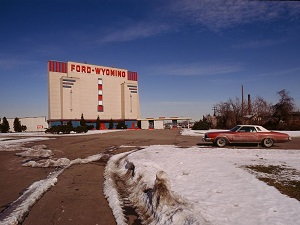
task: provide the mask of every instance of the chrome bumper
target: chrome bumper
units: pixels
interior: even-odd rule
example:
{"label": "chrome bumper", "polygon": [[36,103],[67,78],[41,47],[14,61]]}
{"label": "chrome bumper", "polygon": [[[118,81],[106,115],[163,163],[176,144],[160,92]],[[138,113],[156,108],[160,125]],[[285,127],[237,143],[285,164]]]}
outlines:
{"label": "chrome bumper", "polygon": [[203,137],[202,140],[206,142],[213,142],[213,139],[211,138],[207,138]]}

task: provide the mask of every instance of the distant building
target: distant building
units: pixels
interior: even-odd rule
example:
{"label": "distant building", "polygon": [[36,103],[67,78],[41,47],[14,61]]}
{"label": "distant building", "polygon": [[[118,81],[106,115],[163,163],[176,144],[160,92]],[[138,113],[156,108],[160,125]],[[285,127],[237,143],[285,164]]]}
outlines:
{"label": "distant building", "polygon": [[[43,132],[48,128],[48,124],[46,118],[47,117],[29,117],[19,118],[21,125],[25,125],[27,127],[26,132],[34,132],[39,131]],[[7,118],[7,122],[8,121],[10,126],[10,130],[8,131],[13,132],[14,130],[14,122],[15,118]]]}
{"label": "distant building", "polygon": [[125,122],[128,128],[137,128],[137,121],[140,117],[140,109],[138,83],[138,76],[137,72],[132,72],[124,69],[73,62],[66,62],[48,61],[48,118],[49,126],[63,124],[72,121],[74,127],[78,125],[82,114],[88,125],[95,124],[97,117],[99,117],[101,122],[101,129],[107,128],[112,120],[115,125],[119,122]]}
{"label": "distant building", "polygon": [[173,129],[182,128],[182,123],[184,123],[185,128],[190,128],[190,122],[191,118],[173,117],[161,117],[157,118],[153,118],[139,119],[141,122],[141,129]]}

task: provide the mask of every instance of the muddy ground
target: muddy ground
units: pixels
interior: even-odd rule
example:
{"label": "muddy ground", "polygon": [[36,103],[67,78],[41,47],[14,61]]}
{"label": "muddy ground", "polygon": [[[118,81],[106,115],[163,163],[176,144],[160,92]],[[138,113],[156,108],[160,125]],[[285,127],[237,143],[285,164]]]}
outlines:
{"label": "muddy ground", "polygon": [[[103,194],[103,172],[107,161],[103,159],[96,162],[74,165],[67,169],[58,178],[57,184],[48,191],[31,209],[22,224],[30,225],[43,224],[56,225],[61,224],[66,225],[83,224],[87,225],[91,224],[106,225],[115,224],[115,220]],[[201,137],[181,136],[179,130],[127,130],[129,131],[79,136],[56,136],[49,140],[34,142],[25,145],[29,147],[43,144],[55,154],[51,158],[67,158],[71,160],[78,158],[83,158],[100,153],[115,154],[151,145],[175,145],[183,147],[198,146],[212,146],[209,144],[202,142]],[[14,154],[18,151],[8,152],[0,151],[0,209],[3,213],[12,201],[16,200],[23,191],[34,182],[46,178],[50,172],[55,170],[55,168],[36,168],[22,167],[22,163],[25,159]],[[300,138],[294,138],[291,142],[274,145],[274,149],[300,149]],[[139,223],[133,212],[129,210],[130,224],[137,224]],[[254,146],[243,146],[243,148],[258,148],[255,144]]]}

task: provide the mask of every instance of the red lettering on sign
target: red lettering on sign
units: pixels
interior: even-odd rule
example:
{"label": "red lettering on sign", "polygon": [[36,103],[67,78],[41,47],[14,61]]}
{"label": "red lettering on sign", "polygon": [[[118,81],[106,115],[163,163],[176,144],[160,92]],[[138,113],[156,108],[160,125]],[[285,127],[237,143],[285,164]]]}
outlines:
{"label": "red lettering on sign", "polygon": [[87,73],[91,73],[91,67],[88,66],[87,69]]}
{"label": "red lettering on sign", "polygon": [[94,73],[98,75],[103,75],[112,76],[121,77],[125,78],[126,77],[126,73],[127,72],[123,71],[112,69],[97,67],[93,67],[85,65],[82,65],[70,64],[70,70],[73,72],[83,73],[87,73],[89,74]]}
{"label": "red lettering on sign", "polygon": [[95,68],[95,70],[96,74],[100,74],[101,69],[99,68]]}

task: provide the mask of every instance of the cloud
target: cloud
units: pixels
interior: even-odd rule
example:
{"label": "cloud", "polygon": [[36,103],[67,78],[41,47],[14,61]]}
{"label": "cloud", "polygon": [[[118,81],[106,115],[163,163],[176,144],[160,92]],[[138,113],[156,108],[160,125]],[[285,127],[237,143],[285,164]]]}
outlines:
{"label": "cloud", "polygon": [[202,25],[212,30],[217,31],[223,29],[254,22],[269,21],[282,18],[286,19],[290,18],[295,19],[299,18],[300,5],[296,2],[274,1],[256,1],[234,0],[179,0],[173,2],[171,9],[187,21]]}
{"label": "cloud", "polygon": [[[170,0],[164,2],[155,8],[150,8],[151,12],[145,12],[146,16],[141,20],[124,19],[121,24],[114,24],[111,30],[101,33],[106,35],[100,37],[99,40],[100,43],[129,41],[158,35],[162,33],[177,32],[187,25],[196,25],[200,29],[204,27],[216,32],[242,25],[258,22],[262,22],[273,21],[279,19],[292,20],[299,19],[300,4],[296,2],[278,1],[257,1],[235,0]],[[252,45],[258,45],[264,43],[252,43]]]}
{"label": "cloud", "polygon": [[300,71],[300,67],[291,67],[293,68],[289,68],[275,71],[266,73],[262,73],[256,76],[259,77],[266,77],[283,76],[285,77],[290,76],[294,76],[298,77],[298,75]]}
{"label": "cloud", "polygon": [[9,69],[17,67],[20,67],[26,65],[30,65],[34,63],[35,63],[35,61],[23,59],[17,58],[18,57],[12,58],[8,58],[4,56],[0,56],[0,69]]}
{"label": "cloud", "polygon": [[240,49],[253,48],[257,48],[268,47],[284,43],[288,41],[288,40],[281,39],[277,40],[273,40],[269,39],[270,40],[260,40],[250,41],[233,45],[233,46],[231,47]]}
{"label": "cloud", "polygon": [[177,105],[175,106],[182,105],[188,105],[201,104],[201,102],[199,101],[163,101],[161,102],[157,102],[158,104],[169,105]]}
{"label": "cloud", "polygon": [[109,32],[105,32],[108,34],[100,38],[100,42],[104,42],[105,43],[110,42],[114,42],[119,41],[117,42],[129,41],[141,38],[145,38],[157,35],[158,34],[168,31],[171,28],[167,25],[162,23],[161,24],[157,24],[154,22],[150,22],[144,21],[146,22],[139,22],[124,26],[123,28],[114,29],[114,31]]}
{"label": "cloud", "polygon": [[205,64],[201,63],[197,63],[181,64],[175,63],[177,64],[171,64],[157,65],[151,66],[151,74],[165,75],[190,76],[195,76],[216,75],[234,73],[239,71],[243,68],[242,67],[239,63],[233,64],[225,64],[207,63]]}
{"label": "cloud", "polygon": [[294,79],[292,78],[287,78],[290,76],[294,77],[298,77],[299,71],[300,71],[300,67],[292,67],[294,68],[290,68],[279,70],[268,72],[261,73],[254,75],[248,75],[241,77],[239,78],[241,79],[236,79],[236,77],[229,78],[225,79],[216,78],[214,77],[211,81],[218,84],[230,84],[251,83],[255,82],[259,83],[272,79],[274,79],[274,77],[283,77],[287,79]]}

